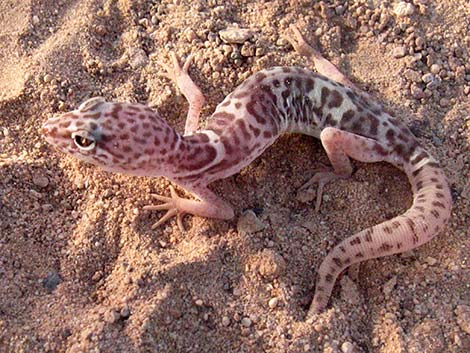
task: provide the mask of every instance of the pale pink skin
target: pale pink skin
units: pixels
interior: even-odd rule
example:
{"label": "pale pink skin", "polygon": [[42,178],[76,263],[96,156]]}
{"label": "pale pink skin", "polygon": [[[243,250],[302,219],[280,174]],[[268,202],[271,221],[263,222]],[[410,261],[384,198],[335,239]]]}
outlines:
{"label": "pale pink skin", "polygon": [[[442,230],[449,219],[452,205],[451,194],[444,174],[436,162],[418,143],[416,139],[404,124],[387,113],[365,93],[356,88],[339,70],[305,42],[297,29],[292,27],[294,36],[288,38],[295,49],[312,60],[320,74],[299,67],[277,67],[259,72],[246,80],[221,102],[203,130],[198,130],[199,114],[204,101],[202,93],[188,75],[189,59],[182,69],[173,55],[173,68],[166,69],[190,103],[184,135],[179,134],[154,111],[141,104],[107,102],[101,98],[93,98],[83,103],[78,109],[47,121],[43,129],[46,140],[65,152],[108,171],[143,176],[165,176],[193,194],[198,200],[181,199],[171,187],[171,197],[155,195],[164,204],[144,207],[149,210],[168,210],[154,227],[177,215],[178,225],[182,228],[180,215],[187,213],[207,218],[229,219],[234,216],[233,208],[206,187],[210,182],[233,175],[252,162],[283,133],[296,132],[320,138],[332,165],[331,169],[316,173],[303,188],[318,182],[316,209],[320,207],[323,186],[331,180],[348,177],[353,173],[349,157],[364,162],[386,161],[404,171],[409,179],[414,197],[413,204],[407,212],[392,219],[354,234],[341,242],[325,258],[318,271],[315,294],[308,315],[319,313],[326,307],[337,276],[351,264],[378,257],[407,251],[426,243]],[[81,149],[74,141],[77,134],[93,144]]]}

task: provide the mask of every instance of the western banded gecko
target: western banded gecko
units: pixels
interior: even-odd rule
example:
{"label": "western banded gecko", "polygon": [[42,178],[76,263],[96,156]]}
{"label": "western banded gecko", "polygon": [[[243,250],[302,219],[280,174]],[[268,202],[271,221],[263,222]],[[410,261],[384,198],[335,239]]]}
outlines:
{"label": "western banded gecko", "polygon": [[426,243],[443,229],[450,216],[452,203],[450,190],[444,174],[435,159],[420,146],[416,138],[402,122],[388,114],[364,92],[360,90],[332,64],[305,42],[297,28],[292,26],[293,36],[287,37],[295,49],[312,60],[319,74],[300,67],[275,67],[258,72],[247,79],[222,101],[209,119],[205,128],[198,130],[200,111],[205,98],[188,74],[191,58],[181,67],[173,54],[173,68],[166,69],[189,102],[189,110],[183,135],[177,132],[153,110],[142,104],[108,102],[101,98],[92,98],[81,104],[78,109],[48,120],[42,127],[46,140],[64,152],[109,171],[141,176],[165,176],[194,195],[197,200],[181,198],[170,186],[171,197],[153,195],[163,204],[146,206],[145,210],[167,210],[166,214],[156,223],[154,228],[176,215],[178,225],[182,229],[181,215],[187,213],[207,218],[230,219],[235,215],[232,207],[208,189],[207,185],[216,180],[234,175],[256,158],[283,133],[301,133],[319,138],[333,167],[316,173],[303,187],[318,183],[316,210],[320,207],[323,186],[332,180],[349,177],[353,172],[349,158],[364,162],[385,161],[404,171],[408,177],[414,197],[411,208],[402,215],[363,230],[347,238],[334,247],[321,264],[318,271],[314,298],[308,316],[321,312],[326,306],[338,275],[351,264],[382,256],[404,252]]}

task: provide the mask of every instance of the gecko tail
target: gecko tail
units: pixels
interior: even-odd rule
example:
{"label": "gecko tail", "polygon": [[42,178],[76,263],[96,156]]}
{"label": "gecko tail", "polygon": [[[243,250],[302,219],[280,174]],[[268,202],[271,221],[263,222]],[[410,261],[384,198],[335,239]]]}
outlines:
{"label": "gecko tail", "polygon": [[329,299],[335,282],[339,274],[350,265],[370,259],[409,251],[429,241],[443,229],[450,217],[452,206],[451,192],[444,174],[435,160],[424,150],[419,150],[404,168],[412,187],[413,195],[413,204],[406,212],[380,224],[365,229],[347,238],[337,245],[325,258],[318,271],[314,298],[310,307],[307,318],[322,311],[326,308]]}

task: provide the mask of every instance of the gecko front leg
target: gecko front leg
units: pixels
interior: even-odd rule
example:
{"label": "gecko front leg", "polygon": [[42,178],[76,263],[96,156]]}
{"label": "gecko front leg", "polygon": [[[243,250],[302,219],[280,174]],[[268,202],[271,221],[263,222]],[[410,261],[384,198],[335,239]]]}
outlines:
{"label": "gecko front leg", "polygon": [[206,187],[200,186],[192,187],[191,190],[192,194],[200,200],[193,200],[180,197],[172,186],[170,186],[170,190],[171,196],[169,197],[157,194],[152,194],[151,196],[164,203],[159,205],[148,205],[143,207],[144,210],[167,210],[166,214],[158,221],[152,225],[152,229],[155,229],[173,217],[176,216],[178,228],[182,231],[184,231],[182,220],[182,216],[187,213],[202,217],[222,219],[230,219],[234,217],[234,209],[227,203]]}

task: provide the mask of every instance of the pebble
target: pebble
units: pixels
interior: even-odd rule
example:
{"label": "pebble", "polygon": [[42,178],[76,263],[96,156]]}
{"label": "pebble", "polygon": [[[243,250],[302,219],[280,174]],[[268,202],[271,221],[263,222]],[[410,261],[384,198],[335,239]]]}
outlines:
{"label": "pebble", "polygon": [[455,310],[454,313],[456,314],[457,318],[457,322],[461,329],[468,334],[470,334],[470,306],[468,305],[458,305]]}
{"label": "pebble", "polygon": [[143,49],[137,49],[133,54],[131,58],[129,63],[131,67],[131,68],[136,69],[144,66],[147,65],[148,61],[149,60],[147,55]]}
{"label": "pebble", "polygon": [[119,313],[122,318],[126,319],[130,317],[130,310],[127,304],[120,310],[120,313]]}
{"label": "pebble", "polygon": [[248,40],[253,36],[253,31],[250,29],[233,28],[229,28],[224,30],[219,31],[219,35],[222,40],[226,43],[233,44],[242,44]]}
{"label": "pebble", "polygon": [[56,287],[60,284],[62,280],[59,274],[55,271],[52,271],[48,273],[48,275],[42,280],[42,284],[45,289],[49,292],[51,292],[56,289]]}
{"label": "pebble", "polygon": [[420,83],[422,80],[422,75],[417,71],[411,69],[407,69],[404,73],[405,78],[415,83]]}
{"label": "pebble", "polygon": [[195,302],[196,306],[200,306],[199,307],[203,306],[204,302],[203,304],[203,300],[199,299],[195,300]]}
{"label": "pebble", "polygon": [[413,15],[415,11],[415,7],[410,3],[404,2],[405,1],[400,1],[394,6],[394,10],[393,11],[396,16],[401,17],[405,17]]}
{"label": "pebble", "polygon": [[431,73],[437,75],[441,71],[442,67],[438,64],[432,64],[430,68]]}
{"label": "pebble", "polygon": [[52,81],[53,80],[53,76],[49,74],[45,74],[43,78],[43,81],[46,83],[48,83]]}
{"label": "pebble", "polygon": [[43,188],[47,187],[49,184],[49,179],[45,176],[34,176],[32,180],[34,185],[39,186],[37,187]]}
{"label": "pebble", "polygon": [[257,232],[263,230],[265,227],[264,223],[260,220],[252,210],[246,210],[240,217],[237,223],[237,230],[239,234],[249,234]]}
{"label": "pebble", "polygon": [[260,258],[258,264],[258,272],[264,277],[268,279],[273,279],[277,278],[282,275],[285,271],[286,267],[286,263],[283,257],[271,249],[265,249],[260,253]]}
{"label": "pebble", "polygon": [[404,46],[399,46],[394,48],[392,54],[394,58],[401,58],[405,56],[407,52],[407,48]]}
{"label": "pebble", "polygon": [[434,258],[429,256],[430,257],[428,257],[425,259],[426,263],[430,266],[434,266],[438,261],[438,260]]}
{"label": "pebble", "polygon": [[32,21],[34,25],[35,25],[39,24],[40,20],[38,16],[37,15],[33,15],[35,16],[32,16]]}
{"label": "pebble", "polygon": [[104,314],[104,320],[108,323],[112,324],[116,322],[120,319],[120,315],[116,310],[112,309],[111,309]]}
{"label": "pebble", "polygon": [[470,93],[470,86],[465,86],[464,89],[464,93],[465,95],[469,95]]}
{"label": "pebble", "polygon": [[344,353],[352,353],[354,348],[354,346],[351,342],[345,341],[341,346],[341,351]]}
{"label": "pebble", "polygon": [[415,84],[412,84],[410,89],[412,96],[416,99],[420,99],[425,97],[424,92],[422,89],[422,88]]}
{"label": "pebble", "polygon": [[424,83],[428,83],[434,80],[435,77],[434,76],[432,73],[427,73],[422,76],[422,80]]}
{"label": "pebble", "polygon": [[222,318],[222,322],[221,320],[223,326],[226,327],[228,327],[230,324],[230,318],[226,316],[223,316]]}
{"label": "pebble", "polygon": [[246,317],[245,317],[243,318],[242,318],[241,322],[242,326],[247,327],[247,328],[251,326],[252,324],[252,320],[250,318]]}
{"label": "pebble", "polygon": [[279,301],[280,300],[276,297],[271,298],[268,302],[268,304],[269,308],[273,309],[278,305]]}

